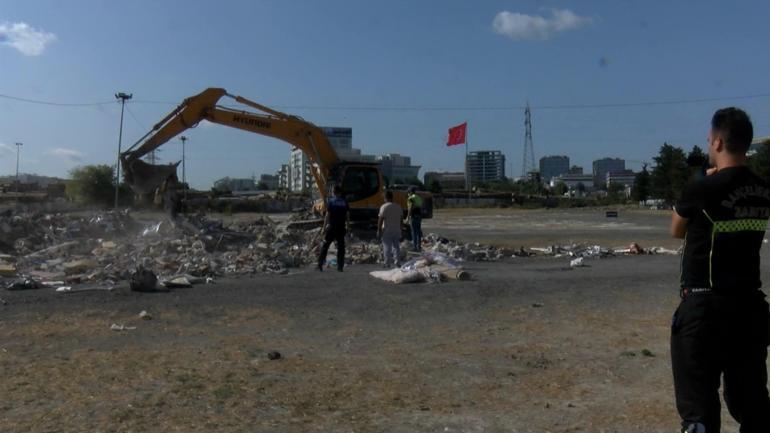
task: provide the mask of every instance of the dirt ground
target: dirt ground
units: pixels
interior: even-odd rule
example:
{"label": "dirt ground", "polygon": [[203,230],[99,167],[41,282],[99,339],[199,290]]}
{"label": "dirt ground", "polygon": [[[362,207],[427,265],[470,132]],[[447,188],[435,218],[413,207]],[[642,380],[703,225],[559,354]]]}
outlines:
{"label": "dirt ground", "polygon": [[[344,273],[300,269],[286,276],[263,275],[153,294],[131,292],[124,288],[109,292],[58,294],[49,289],[0,293],[0,432],[569,432],[674,432],[678,422],[674,407],[668,345],[669,320],[677,302],[678,257],[661,255],[591,259],[585,268],[569,269],[567,258],[515,258],[501,262],[468,264],[473,281],[415,285],[393,285],[367,276],[377,265],[349,266]],[[480,233],[501,243],[535,242],[549,237],[548,220],[575,239],[595,234],[611,244],[634,240],[649,245],[664,237],[668,215],[641,214],[620,228],[592,228],[605,222],[589,211],[582,214],[533,213],[507,221],[499,210],[443,212],[425,226],[446,236],[473,239]],[[460,220],[498,219],[501,223],[461,227]],[[726,433],[738,431],[725,412]],[[120,331],[110,330],[112,323],[137,328]],[[281,352],[281,359],[267,359],[271,351]],[[153,317],[149,321],[138,317],[143,309]],[[527,219],[538,228],[526,233]],[[765,276],[770,261],[765,250]]]}

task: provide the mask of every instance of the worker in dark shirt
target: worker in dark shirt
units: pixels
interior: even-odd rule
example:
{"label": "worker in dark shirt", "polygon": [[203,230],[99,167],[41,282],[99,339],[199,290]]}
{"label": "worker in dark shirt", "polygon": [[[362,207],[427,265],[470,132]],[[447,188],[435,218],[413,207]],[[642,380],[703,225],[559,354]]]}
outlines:
{"label": "worker in dark shirt", "polygon": [[337,270],[342,272],[344,267],[346,226],[348,222],[349,206],[342,194],[342,190],[339,185],[335,185],[333,189],[334,197],[328,200],[326,206],[326,211],[323,228],[324,239],[318,260],[318,270],[322,271],[331,242],[335,241],[337,249]]}
{"label": "worker in dark shirt", "polygon": [[720,431],[720,401],[718,391],[722,379],[724,384],[724,399],[730,414],[740,423],[742,433],[770,433],[770,401],[767,388],[768,304],[760,287],[760,250],[770,214],[770,185],[746,167],[746,154],[753,138],[753,127],[747,113],[732,107],[718,110],[713,116],[708,136],[710,168],[706,176],[685,188],[672,216],[671,232],[674,237],[685,239],[681,263],[681,302],[673,317],[671,331],[671,351],[676,403],[682,422],[682,433],[716,433]]}

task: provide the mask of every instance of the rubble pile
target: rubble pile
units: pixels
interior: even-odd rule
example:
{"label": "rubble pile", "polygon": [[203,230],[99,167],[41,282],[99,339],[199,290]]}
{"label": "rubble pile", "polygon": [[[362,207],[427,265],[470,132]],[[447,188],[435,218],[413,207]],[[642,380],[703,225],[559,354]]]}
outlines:
{"label": "rubble pile", "polygon": [[[268,217],[236,222],[227,226],[221,221],[209,219],[202,215],[184,215],[173,221],[141,222],[125,211],[90,214],[26,214],[0,213],[0,285],[19,290],[53,285],[69,292],[72,284],[111,285],[119,281],[135,282],[136,287],[151,287],[155,275],[158,283],[167,287],[183,287],[215,277],[265,273],[287,274],[290,269],[315,264],[323,235],[320,226],[309,230],[292,230],[290,225],[278,224]],[[525,249],[500,248],[476,243],[461,243],[430,233],[423,238],[423,252],[457,263],[467,261],[495,261],[507,258],[540,255],[557,257],[590,258],[623,254],[678,253],[664,248],[643,249],[636,243],[627,248],[608,249],[597,246],[573,245]],[[381,262],[381,244],[375,239],[363,239],[351,234],[346,243],[346,260],[352,264],[371,264]],[[334,244],[329,252],[329,264],[335,265]],[[405,260],[410,243],[402,242],[402,256]]]}

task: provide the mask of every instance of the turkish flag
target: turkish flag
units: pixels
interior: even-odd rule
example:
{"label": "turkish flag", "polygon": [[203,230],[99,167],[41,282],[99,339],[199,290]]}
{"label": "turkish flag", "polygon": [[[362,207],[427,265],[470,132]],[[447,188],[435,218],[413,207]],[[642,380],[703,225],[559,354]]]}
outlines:
{"label": "turkish flag", "polygon": [[467,122],[466,122],[457,126],[450,128],[447,142],[447,146],[451,146],[461,144],[465,144],[466,140]]}

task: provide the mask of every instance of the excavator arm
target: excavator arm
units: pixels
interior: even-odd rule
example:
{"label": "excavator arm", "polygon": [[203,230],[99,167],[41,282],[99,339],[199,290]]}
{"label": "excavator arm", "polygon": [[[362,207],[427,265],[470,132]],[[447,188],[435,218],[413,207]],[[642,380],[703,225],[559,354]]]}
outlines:
{"label": "excavator arm", "polygon": [[[269,108],[239,96],[230,95],[222,88],[209,88],[198,94],[187,99],[153,127],[150,131],[120,156],[126,182],[137,192],[144,193],[153,192],[162,181],[176,170],[176,164],[162,166],[150,165],[140,159],[189,128],[193,128],[202,120],[268,136],[282,140],[302,150],[314,165],[312,172],[323,199],[327,193],[326,183],[334,166],[339,163],[339,158],[320,128],[296,116],[289,115]],[[224,107],[217,104],[222,97],[227,97],[261,112],[257,113]]]}

